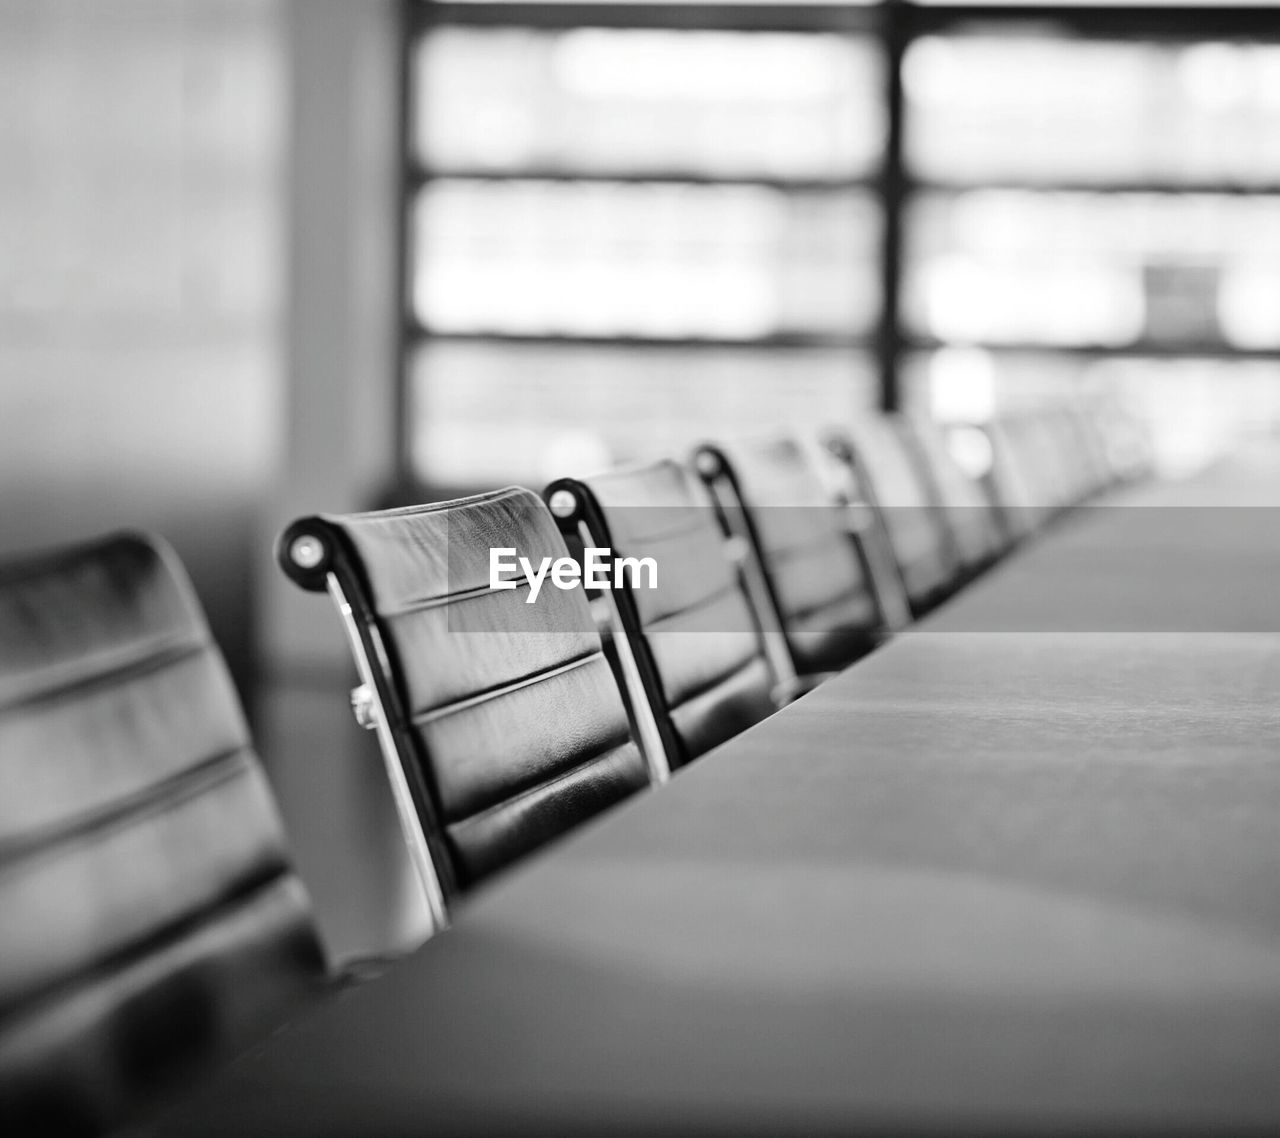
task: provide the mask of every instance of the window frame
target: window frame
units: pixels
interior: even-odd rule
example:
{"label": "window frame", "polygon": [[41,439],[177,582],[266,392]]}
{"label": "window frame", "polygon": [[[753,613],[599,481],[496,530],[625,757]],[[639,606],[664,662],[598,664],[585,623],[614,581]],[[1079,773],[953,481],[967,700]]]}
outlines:
{"label": "window frame", "polygon": [[[1182,43],[1206,40],[1280,44],[1280,4],[1139,4],[971,3],[943,0],[881,0],[863,4],[693,3],[529,3],[518,0],[400,0],[402,46],[397,288],[401,307],[398,321],[395,462],[398,495],[421,498],[421,490],[467,492],[472,487],[424,486],[412,464],[412,374],[415,349],[433,339],[508,343],[695,346],[774,347],[834,345],[868,352],[874,360],[881,409],[900,409],[905,358],[948,346],[952,341],[913,333],[905,325],[901,302],[907,213],[916,194],[983,188],[1007,188],[1049,193],[1066,189],[1103,193],[1139,192],[1271,196],[1280,194],[1280,186],[1244,186],[1223,182],[1172,185],[1153,181],[1067,183],[1050,179],[1031,183],[927,179],[911,173],[904,154],[907,112],[902,62],[912,43],[925,36],[1030,29],[1084,41]],[[886,131],[878,170],[864,177],[812,181],[762,178],[703,178],[682,174],[597,177],[607,181],[776,186],[788,190],[867,190],[877,202],[883,220],[877,272],[881,292],[879,313],[871,333],[850,336],[778,335],[749,340],[650,340],[640,337],[530,336],[435,332],[418,320],[413,303],[413,210],[418,193],[434,176],[472,176],[465,171],[434,172],[415,158],[414,61],[419,38],[442,26],[558,30],[582,27],[677,30],[832,32],[869,36],[878,44],[884,61],[882,90]],[[998,354],[1035,353],[1084,358],[1133,357],[1280,360],[1280,349],[1223,349],[1222,345],[1145,342],[1118,348],[993,342],[974,345]],[[569,181],[591,181],[596,175],[532,170],[518,174],[475,173],[491,181],[533,177]]]}

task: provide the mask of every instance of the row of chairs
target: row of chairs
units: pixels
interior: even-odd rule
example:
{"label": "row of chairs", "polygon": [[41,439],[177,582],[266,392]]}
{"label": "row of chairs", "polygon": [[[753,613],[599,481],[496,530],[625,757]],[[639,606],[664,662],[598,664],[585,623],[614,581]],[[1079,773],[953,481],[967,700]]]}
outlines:
{"label": "row of chairs", "polygon": [[[1079,441],[1063,427],[1008,422],[986,435],[994,460],[981,483],[962,472],[937,428],[900,418],[875,419],[849,437],[701,447],[690,459],[552,483],[541,497],[520,487],[409,509],[304,518],[281,535],[280,564],[297,583],[336,599],[360,672],[356,714],[377,732],[407,837],[438,928],[468,891],[536,847],[690,762],[853,660],[980,572],[1034,527],[1027,514],[1052,486],[1054,503],[1034,523],[1136,473],[1110,458],[1108,422],[1070,412],[1092,447],[1088,480],[1078,472]],[[274,806],[224,664],[181,564],[160,538],[120,534],[0,567],[0,1132],[94,1134],[111,1129],[163,1090],[243,1047],[342,978],[329,974]],[[608,547],[615,557],[654,558],[658,588],[546,588],[528,605],[530,582],[510,572],[511,589],[490,588],[490,549],[508,547],[535,563]]]}
{"label": "row of chairs", "polygon": [[[362,683],[353,695],[360,721],[377,732],[404,828],[436,928],[445,926],[455,902],[491,874],[645,785],[656,784],[850,663],[963,586],[1059,513],[1133,474],[1113,464],[1104,467],[1108,433],[1079,407],[1052,407],[1000,422],[982,432],[991,459],[983,481],[964,473],[939,427],[901,416],[869,417],[852,432],[700,446],[684,463],[670,459],[551,483],[541,494],[515,487],[449,502],[367,513],[302,517],[283,533],[277,550],[281,567],[303,589],[330,593],[341,611]],[[515,549],[532,564],[570,560],[585,568],[588,549],[609,551],[607,569],[650,559],[657,581],[616,580],[614,588],[544,589],[531,606],[529,571],[514,571],[506,589],[490,588],[490,550]]]}

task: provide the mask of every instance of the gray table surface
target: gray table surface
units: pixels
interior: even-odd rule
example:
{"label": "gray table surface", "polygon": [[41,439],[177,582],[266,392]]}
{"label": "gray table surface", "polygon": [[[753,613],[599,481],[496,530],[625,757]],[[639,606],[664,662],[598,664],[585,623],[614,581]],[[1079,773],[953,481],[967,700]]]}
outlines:
{"label": "gray table surface", "polygon": [[1073,512],[929,619],[929,628],[950,631],[1280,631],[1280,445],[1254,446],[1188,480],[1161,482],[1124,491]]}
{"label": "gray table surface", "polygon": [[[1256,459],[1222,468],[1182,487],[1131,492],[1124,506],[1070,518],[921,625],[655,790],[600,819],[473,899],[454,926],[380,979],[347,992],[297,1022],[170,1113],[156,1134],[249,1136],[541,1133],[710,1134],[1280,1130],[1280,636],[1273,629],[1278,554],[1273,526],[1245,528],[1215,554],[1194,529],[1160,528],[1157,542],[1132,541],[1134,510],[1243,499],[1261,471],[1280,472],[1280,461]],[[1051,581],[1062,627],[1036,630],[1032,605]],[[1188,590],[1189,561],[1231,592]],[[1134,603],[1145,606],[1142,621],[1120,620]]]}

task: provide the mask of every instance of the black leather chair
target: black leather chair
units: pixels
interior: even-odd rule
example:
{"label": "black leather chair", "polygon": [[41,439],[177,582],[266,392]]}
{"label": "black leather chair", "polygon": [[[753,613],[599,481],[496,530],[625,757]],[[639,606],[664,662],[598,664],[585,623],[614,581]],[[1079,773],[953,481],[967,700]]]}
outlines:
{"label": "black leather chair", "polygon": [[1076,438],[1069,433],[1059,405],[1050,404],[1028,415],[1027,423],[1031,438],[1029,450],[1038,460],[1038,472],[1045,500],[1055,515],[1071,509],[1087,498],[1087,459]]}
{"label": "black leather chair", "polygon": [[572,548],[608,549],[615,558],[652,558],[657,570],[656,583],[623,576],[622,587],[602,595],[619,649],[629,655],[615,661],[623,682],[633,687],[632,702],[648,698],[671,769],[682,766],[776,710],[775,691],[792,676],[788,656],[772,660],[739,570],[730,557],[714,504],[696,477],[676,463],[669,460],[583,479],[561,479],[549,485],[543,495]]}
{"label": "black leather chair", "polygon": [[569,557],[561,535],[542,501],[528,489],[510,488],[455,501],[359,514],[306,517],[291,524],[278,542],[277,557],[286,574],[306,590],[329,591],[339,605],[363,683],[355,694],[357,717],[377,732],[406,834],[436,927],[444,927],[452,901],[491,874],[650,783],[645,754],[634,744],[626,713],[583,592],[556,588],[548,578],[531,605],[527,579],[505,574],[518,588],[490,589],[490,550],[508,548],[533,562]]}
{"label": "black leather chair", "polygon": [[1053,433],[1070,481],[1073,504],[1086,502],[1109,489],[1113,482],[1113,475],[1108,465],[1102,438],[1079,404],[1074,401],[1055,406],[1048,413]]}
{"label": "black leather chair", "polygon": [[1094,435],[1109,487],[1141,481],[1153,473],[1155,458],[1152,439],[1149,430],[1124,408],[1117,398],[1098,392],[1085,394],[1080,403],[1080,411],[1089,431]]}
{"label": "black leather chair", "polygon": [[963,572],[959,553],[943,512],[932,493],[908,426],[899,417],[869,414],[850,425],[847,432],[829,434],[828,443],[833,452],[855,467],[882,519],[914,614],[919,616],[951,593]]}
{"label": "black leather chair", "polygon": [[875,565],[862,555],[847,509],[838,504],[810,454],[795,437],[780,438],[727,445],[705,444],[695,452],[694,465],[716,498],[731,530],[741,527],[756,555],[769,597],[785,638],[796,674],[817,677],[840,669],[872,650],[883,634],[886,621],[874,577]]}
{"label": "black leather chair", "polygon": [[990,480],[993,496],[1007,532],[1016,540],[1022,540],[1036,533],[1056,517],[1065,505],[1065,497],[1058,478],[1056,457],[1045,452],[1045,436],[1033,412],[1024,411],[999,417],[982,426],[992,445],[993,459]]}
{"label": "black leather chair", "polygon": [[280,824],[224,664],[177,558],[149,536],[123,534],[0,567],[0,1039],[0,1135],[98,1134],[132,1118],[175,1085],[262,1037],[323,984],[324,963],[310,920],[309,899],[286,859]]}
{"label": "black leather chair", "polygon": [[964,580],[968,580],[994,563],[1006,549],[1006,539],[993,503],[980,485],[963,470],[951,453],[945,428],[933,420],[918,416],[903,416],[902,421],[908,441],[916,450],[932,501],[941,512],[952,537],[953,550]]}

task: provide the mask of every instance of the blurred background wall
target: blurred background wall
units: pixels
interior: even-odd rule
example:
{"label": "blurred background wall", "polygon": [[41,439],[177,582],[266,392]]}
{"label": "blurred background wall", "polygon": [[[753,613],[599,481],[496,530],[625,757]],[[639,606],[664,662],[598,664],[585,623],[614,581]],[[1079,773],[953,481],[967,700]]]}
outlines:
{"label": "blurred background wall", "polygon": [[255,664],[252,565],[256,552],[258,507],[276,469],[282,417],[285,290],[284,194],[288,135],[288,59],[282,5],[242,0],[167,3],[163,0],[3,0],[0,5],[0,438],[0,554],[21,551],[127,525],[154,527],[173,541],[192,572],[242,689],[249,689]]}
{"label": "blurred background wall", "polygon": [[337,954],[394,944],[411,933],[416,917],[372,739],[353,727],[344,700],[353,673],[344,642],[322,599],[305,597],[279,579],[270,553],[275,532],[298,512],[366,507],[390,480],[394,363],[398,18],[394,3],[326,0],[0,0],[0,557],[128,526],[151,528],[172,541],[188,568],[250,711],[300,861]]}

